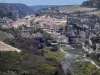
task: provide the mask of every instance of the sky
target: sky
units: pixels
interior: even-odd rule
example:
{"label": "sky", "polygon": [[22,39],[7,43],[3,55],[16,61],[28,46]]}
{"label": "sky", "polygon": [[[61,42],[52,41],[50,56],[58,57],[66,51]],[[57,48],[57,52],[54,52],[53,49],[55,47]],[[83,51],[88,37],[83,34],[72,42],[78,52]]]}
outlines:
{"label": "sky", "polygon": [[21,3],[29,5],[69,5],[76,4],[80,4],[84,1],[87,1],[85,0],[0,0],[0,3]]}

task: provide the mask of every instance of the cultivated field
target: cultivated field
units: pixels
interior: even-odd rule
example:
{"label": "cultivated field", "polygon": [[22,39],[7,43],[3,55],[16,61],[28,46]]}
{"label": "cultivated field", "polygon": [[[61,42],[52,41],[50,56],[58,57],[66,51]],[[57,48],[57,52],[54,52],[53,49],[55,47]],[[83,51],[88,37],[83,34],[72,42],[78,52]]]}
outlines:
{"label": "cultivated field", "polygon": [[96,9],[97,8],[90,8],[77,5],[67,5],[69,6],[65,6],[59,7],[60,12],[63,12],[72,13],[77,11],[86,12],[92,11]]}
{"label": "cultivated field", "polygon": [[100,15],[100,10],[94,10],[96,11],[86,12],[86,14],[91,14]]}

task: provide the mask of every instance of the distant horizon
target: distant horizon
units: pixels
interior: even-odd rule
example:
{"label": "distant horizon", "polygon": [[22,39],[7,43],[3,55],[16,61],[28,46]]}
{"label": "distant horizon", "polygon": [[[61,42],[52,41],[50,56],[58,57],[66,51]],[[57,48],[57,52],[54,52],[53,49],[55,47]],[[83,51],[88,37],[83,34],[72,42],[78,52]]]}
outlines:
{"label": "distant horizon", "polygon": [[35,6],[39,5],[37,6],[42,5],[58,5],[56,6],[62,5],[60,6],[67,5],[81,5],[82,1],[83,2],[87,0],[73,0],[75,1],[71,0],[58,0],[60,1],[56,0],[33,0],[35,1],[31,0],[0,0],[0,3],[20,3],[25,4],[29,6]]}
{"label": "distant horizon", "polygon": [[[25,5],[27,5],[27,6],[71,6],[71,5],[52,5],[52,4],[51,5],[27,5],[26,3]],[[14,4],[24,4],[24,3],[14,3]],[[72,4],[72,5],[81,5],[81,4]],[[4,3],[7,3],[7,2],[4,2]],[[1,3],[1,2],[0,2]],[[2,3],[3,3],[3,2]],[[8,3],[9,3],[9,2]],[[13,4],[13,3],[12,3]]]}

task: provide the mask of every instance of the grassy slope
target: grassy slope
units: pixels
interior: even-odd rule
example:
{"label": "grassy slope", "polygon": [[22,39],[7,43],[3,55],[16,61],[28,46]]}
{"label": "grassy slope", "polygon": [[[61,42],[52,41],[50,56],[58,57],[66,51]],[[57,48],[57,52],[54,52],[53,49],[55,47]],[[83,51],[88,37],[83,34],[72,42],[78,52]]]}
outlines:
{"label": "grassy slope", "polygon": [[1,31],[0,32],[0,41],[2,41],[8,38],[11,38],[13,36],[5,32]]}

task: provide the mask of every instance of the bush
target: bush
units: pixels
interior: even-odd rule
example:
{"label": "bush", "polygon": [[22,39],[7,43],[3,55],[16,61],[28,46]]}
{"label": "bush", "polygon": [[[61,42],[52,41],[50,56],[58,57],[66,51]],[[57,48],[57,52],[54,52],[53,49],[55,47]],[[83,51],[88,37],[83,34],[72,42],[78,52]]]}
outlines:
{"label": "bush", "polygon": [[56,69],[57,68],[48,64],[41,64],[41,67],[43,67],[43,71],[46,72],[55,71]]}

